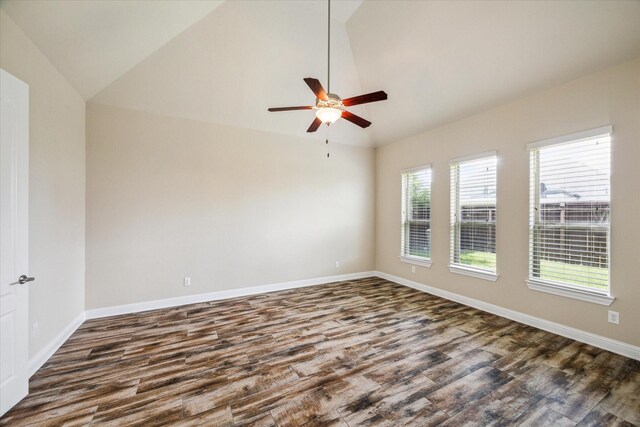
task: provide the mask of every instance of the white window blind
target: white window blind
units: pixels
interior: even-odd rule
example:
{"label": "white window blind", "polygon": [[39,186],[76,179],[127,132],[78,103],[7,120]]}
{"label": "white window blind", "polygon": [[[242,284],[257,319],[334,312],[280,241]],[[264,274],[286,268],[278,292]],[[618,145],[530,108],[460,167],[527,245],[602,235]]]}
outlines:
{"label": "white window blind", "polygon": [[450,162],[451,199],[450,228],[451,237],[450,262],[451,267],[460,267],[492,273],[496,273],[496,180],[497,158],[495,152],[475,156],[470,159],[458,159]]}
{"label": "white window blind", "polygon": [[608,294],[609,285],[610,187],[610,135],[607,133],[555,144],[535,144],[529,147],[530,155],[530,230],[529,253],[529,279],[567,288],[578,288]]}
{"label": "white window blind", "polygon": [[402,177],[402,225],[401,248],[401,257],[419,260],[430,260],[430,240],[431,200],[431,169],[428,165],[427,166],[403,172]]}

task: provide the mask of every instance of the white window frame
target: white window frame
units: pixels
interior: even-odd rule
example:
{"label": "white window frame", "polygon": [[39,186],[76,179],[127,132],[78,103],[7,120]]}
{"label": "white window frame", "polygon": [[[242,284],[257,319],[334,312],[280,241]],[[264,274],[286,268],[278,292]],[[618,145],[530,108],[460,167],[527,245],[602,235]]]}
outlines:
{"label": "white window frame", "polygon": [[[401,235],[400,254],[399,259],[403,262],[428,268],[432,266],[431,256],[427,257],[420,257],[412,255],[406,255],[404,251],[405,251],[404,237],[407,211],[406,206],[407,200],[403,197],[406,193],[404,188],[401,188]],[[401,170],[401,187],[404,180],[404,175],[415,172],[424,171],[428,170],[431,175],[431,180],[429,188],[431,191],[433,175],[432,164],[425,164],[423,165],[417,166]],[[431,247],[430,235],[429,237],[429,247]],[[431,216],[428,221],[431,226]]]}
{"label": "white window frame", "polygon": [[[539,175],[530,170],[530,197],[535,199],[529,201],[530,206],[529,213],[529,231],[528,256],[529,260],[527,284],[530,289],[551,294],[609,306],[616,299],[611,294],[611,283],[609,279],[608,291],[592,290],[584,287],[532,277],[533,244],[532,235],[535,225],[535,216],[533,209],[539,197]],[[554,145],[578,142],[582,140],[613,135],[613,127],[609,125],[562,136],[530,143],[526,145],[530,166],[532,153],[537,149]],[[611,251],[609,247],[608,251],[609,265],[611,265]],[[607,230],[610,234],[611,225],[610,223]]]}
{"label": "white window frame", "polygon": [[[485,269],[465,265],[454,262],[456,241],[459,239],[461,221],[458,220],[460,214],[459,193],[457,186],[460,180],[453,181],[450,175],[450,184],[451,188],[450,193],[451,210],[450,215],[450,245],[449,270],[452,273],[465,275],[494,282],[498,280],[497,265],[495,272]],[[450,170],[453,167],[466,162],[493,157],[498,161],[497,152],[494,150],[456,158],[450,160],[449,165]],[[497,169],[496,171],[496,189],[497,187]],[[496,193],[496,210],[497,208],[497,191]]]}

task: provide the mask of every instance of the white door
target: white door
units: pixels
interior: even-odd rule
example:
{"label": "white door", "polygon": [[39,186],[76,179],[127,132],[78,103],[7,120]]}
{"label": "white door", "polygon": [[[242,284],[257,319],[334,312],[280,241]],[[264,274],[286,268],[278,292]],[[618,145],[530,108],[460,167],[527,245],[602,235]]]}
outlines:
{"label": "white door", "polygon": [[0,68],[0,251],[0,416],[28,394],[28,282],[33,279],[28,276],[28,150],[29,146],[28,125],[28,85]]}

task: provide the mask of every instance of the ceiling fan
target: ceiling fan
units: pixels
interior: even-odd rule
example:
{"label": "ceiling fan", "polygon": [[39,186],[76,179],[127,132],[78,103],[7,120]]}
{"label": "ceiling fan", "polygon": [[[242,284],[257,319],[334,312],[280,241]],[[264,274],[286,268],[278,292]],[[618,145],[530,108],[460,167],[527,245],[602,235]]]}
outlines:
{"label": "ceiling fan", "polygon": [[363,128],[367,128],[372,123],[346,110],[345,107],[386,100],[388,96],[384,91],[380,91],[352,97],[343,100],[337,95],[330,92],[330,15],[331,11],[330,0],[328,0],[328,44],[327,67],[327,90],[326,91],[318,79],[308,77],[303,79],[315,95],[316,101],[314,106],[277,107],[268,109],[269,112],[274,112],[300,110],[315,110],[316,117],[307,130],[307,132],[315,132],[323,122],[329,126],[341,117]]}

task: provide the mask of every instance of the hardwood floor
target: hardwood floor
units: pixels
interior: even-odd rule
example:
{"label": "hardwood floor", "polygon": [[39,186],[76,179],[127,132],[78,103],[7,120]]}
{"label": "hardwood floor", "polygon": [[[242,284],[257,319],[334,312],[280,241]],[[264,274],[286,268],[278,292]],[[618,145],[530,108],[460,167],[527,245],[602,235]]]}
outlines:
{"label": "hardwood floor", "polygon": [[0,425],[127,425],[297,426],[438,425],[550,425],[613,426],[640,425],[640,362],[379,279],[373,278],[86,321],[30,380],[30,395],[0,419]]}

